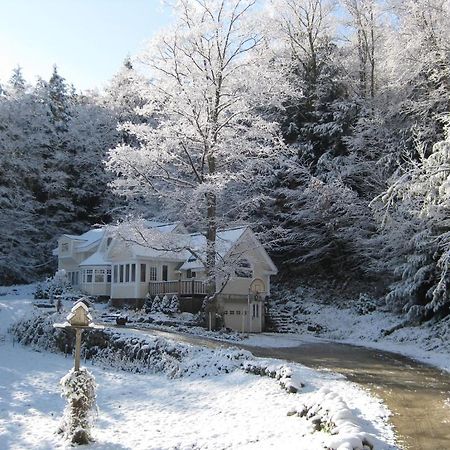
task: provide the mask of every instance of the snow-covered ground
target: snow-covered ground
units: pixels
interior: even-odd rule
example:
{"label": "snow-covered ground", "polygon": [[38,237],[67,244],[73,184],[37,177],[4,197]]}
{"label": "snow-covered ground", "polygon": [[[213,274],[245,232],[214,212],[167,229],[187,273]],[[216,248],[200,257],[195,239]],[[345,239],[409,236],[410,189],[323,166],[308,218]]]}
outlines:
{"label": "snow-covered ground", "polygon": [[[417,360],[434,365],[450,372],[450,317],[436,323],[426,323],[419,326],[405,326],[386,335],[386,330],[391,330],[405,321],[404,316],[393,314],[366,298],[358,299],[337,299],[323,289],[316,289],[309,287],[300,287],[295,291],[283,294],[283,302],[276,305],[275,309],[288,315],[293,319],[292,333],[280,335],[253,336],[248,343],[254,345],[271,347],[282,346],[296,346],[305,341],[324,340],[329,340],[374,348],[403,354]],[[373,308],[365,308],[367,304]]]}
{"label": "snow-covered ground", "polygon": [[[99,412],[94,433],[96,442],[88,448],[99,449],[291,449],[354,448],[346,446],[352,439],[358,445],[365,440],[374,444],[377,450],[395,448],[393,432],[387,421],[388,411],[379,401],[342,377],[331,373],[314,371],[299,365],[290,365],[293,383],[306,385],[296,394],[290,394],[281,388],[274,378],[254,375],[238,369],[231,372],[207,377],[196,375],[194,371],[188,376],[173,379],[161,374],[136,374],[88,364],[98,383],[98,400]],[[4,337],[0,343],[0,449],[56,449],[68,447],[55,433],[64,407],[64,401],[60,396],[58,381],[72,367],[72,360],[57,354],[35,351],[13,343],[11,337],[5,333],[12,321],[32,310],[30,296],[32,289],[24,287],[16,290],[2,288],[0,298],[0,333]],[[280,365],[280,361],[255,359],[253,364],[263,367]],[[323,431],[314,431],[317,426]]]}

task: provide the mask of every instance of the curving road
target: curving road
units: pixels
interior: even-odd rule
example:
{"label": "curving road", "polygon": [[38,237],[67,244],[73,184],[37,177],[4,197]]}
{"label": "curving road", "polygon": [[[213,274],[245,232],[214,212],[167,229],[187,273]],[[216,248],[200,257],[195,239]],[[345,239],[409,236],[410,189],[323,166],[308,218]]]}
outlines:
{"label": "curving road", "polygon": [[226,343],[182,333],[177,333],[155,330],[144,330],[132,329],[141,333],[157,335],[193,344],[215,347],[223,345],[234,346],[249,350],[256,356],[274,358],[297,362],[313,368],[330,370],[343,374],[350,380],[363,386],[381,398],[392,412],[391,421],[395,428],[399,445],[406,450],[450,450],[450,375],[436,368],[418,362],[398,354],[344,344],[323,342],[317,343],[306,343],[295,347],[283,348],[266,348],[244,345],[240,343]]}

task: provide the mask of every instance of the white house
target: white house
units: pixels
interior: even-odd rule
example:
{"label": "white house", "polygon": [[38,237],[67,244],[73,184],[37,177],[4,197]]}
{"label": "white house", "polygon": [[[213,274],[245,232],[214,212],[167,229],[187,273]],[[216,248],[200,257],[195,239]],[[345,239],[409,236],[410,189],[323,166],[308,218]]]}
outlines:
{"label": "white house", "polygon": [[[146,222],[146,227],[154,233],[155,242],[171,242],[164,245],[143,245],[128,241],[116,233],[114,227],[106,227],[91,230],[79,236],[63,235],[58,239],[58,248],[53,252],[58,258],[58,269],[64,269],[73,285],[88,294],[109,297],[112,305],[119,306],[127,302],[141,307],[147,296],[175,295],[179,297],[182,310],[194,312],[199,310],[206,294],[206,275],[203,263],[207,240],[200,234],[187,232],[181,223],[166,224]],[[277,273],[276,266],[249,227],[237,227],[217,231],[216,247],[218,264],[223,270],[216,275],[217,300],[214,311],[222,316],[226,327],[240,331],[261,332],[264,326],[264,299],[270,292],[270,276]]]}

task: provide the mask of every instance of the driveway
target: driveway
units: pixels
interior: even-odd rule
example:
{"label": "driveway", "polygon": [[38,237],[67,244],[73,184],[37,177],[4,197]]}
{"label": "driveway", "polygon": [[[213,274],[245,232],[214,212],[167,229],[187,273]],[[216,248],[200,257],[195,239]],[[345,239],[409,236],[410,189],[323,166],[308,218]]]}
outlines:
{"label": "driveway", "polygon": [[[391,420],[396,430],[399,445],[404,449],[413,450],[450,450],[450,375],[436,368],[418,362],[398,354],[344,344],[325,342],[313,343],[309,342],[293,347],[277,347],[275,343],[271,348],[244,345],[240,342],[226,343],[186,334],[155,330],[134,330],[146,334],[152,334],[193,344],[211,347],[225,346],[234,346],[249,350],[256,356],[281,359],[300,363],[313,368],[330,370],[343,374],[351,381],[359,384],[383,400],[393,414]],[[276,342],[276,338],[272,335],[272,342]]]}

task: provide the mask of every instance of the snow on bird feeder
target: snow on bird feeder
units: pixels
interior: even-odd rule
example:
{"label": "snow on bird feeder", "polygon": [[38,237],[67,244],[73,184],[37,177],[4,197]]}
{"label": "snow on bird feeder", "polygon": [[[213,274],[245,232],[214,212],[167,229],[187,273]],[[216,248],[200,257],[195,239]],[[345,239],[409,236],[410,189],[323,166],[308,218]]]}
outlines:
{"label": "snow on bird feeder", "polygon": [[67,316],[67,320],[72,327],[87,327],[92,323],[92,318],[89,313],[89,309],[88,308],[83,301],[80,300],[75,304],[71,310],[71,313]]}
{"label": "snow on bird feeder", "polygon": [[81,334],[84,329],[102,329],[105,327],[94,324],[94,323],[85,302],[86,298],[81,298],[75,303],[66,319],[68,320],[64,323],[56,323],[53,325],[55,328],[74,329],[76,334],[75,347],[75,362],[74,367],[77,372],[80,368],[81,339]]}

